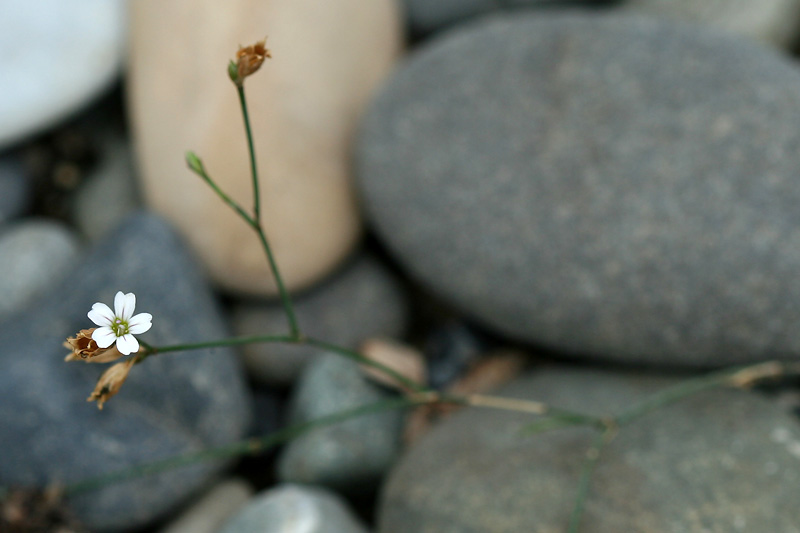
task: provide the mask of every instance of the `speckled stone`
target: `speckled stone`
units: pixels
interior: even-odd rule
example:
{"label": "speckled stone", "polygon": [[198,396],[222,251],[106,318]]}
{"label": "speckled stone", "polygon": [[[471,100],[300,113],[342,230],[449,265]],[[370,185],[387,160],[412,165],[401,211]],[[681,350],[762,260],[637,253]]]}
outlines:
{"label": "speckled stone", "polygon": [[710,366],[800,355],[800,180],[800,71],[788,59],[754,43],[708,29],[640,17],[578,13],[495,17],[457,30],[423,48],[400,69],[381,93],[362,127],[357,155],[363,201],[378,233],[414,277],[494,331],[580,356],[650,364]]}
{"label": "speckled stone", "polygon": [[[707,391],[652,413],[621,429],[603,453],[593,476],[583,522],[586,531],[601,533],[679,531],[689,533],[772,532],[800,533],[800,516],[795,489],[800,481],[800,423],[784,409],[755,393],[726,390]],[[547,433],[526,436],[519,431],[531,418],[521,414],[469,408],[443,421],[413,446],[393,470],[383,491],[378,520],[378,533],[504,533],[565,531],[577,491],[582,463],[595,435],[588,428],[564,428]],[[551,369],[521,378],[496,393],[502,396],[531,399],[599,415],[621,412],[654,392],[677,383],[673,380],[630,374],[612,374],[591,370]]]}
{"label": "speckled stone", "polygon": [[[243,371],[232,349],[221,348],[159,355],[133,368],[121,391],[100,410],[86,400],[106,365],[79,362],[65,363],[64,338],[92,325],[86,315],[94,302],[111,303],[117,289],[137,294],[137,311],[153,314],[153,328],[139,338],[156,346],[214,339],[229,335],[209,286],[177,235],[161,218],[143,213],[132,216],[87,254],[76,268],[44,298],[0,324],[0,444],[0,479],[2,483],[37,487],[55,481],[65,484],[162,458],[229,443],[243,436],[248,426],[251,408]],[[210,461],[108,486],[72,497],[68,503],[80,520],[91,530],[125,530],[140,527],[169,512],[211,481],[225,461]]]}
{"label": "speckled stone", "polygon": [[[320,485],[357,496],[372,491],[400,453],[403,413],[396,410],[357,417],[338,424],[319,428],[295,438],[285,447],[278,460],[277,472],[279,479],[285,482]],[[391,398],[393,394],[368,380],[357,364],[336,354],[327,353],[314,360],[303,373],[292,398],[291,423],[303,423],[328,415]]]}
{"label": "speckled stone", "polygon": [[[309,292],[293,297],[296,316],[305,335],[325,340],[355,350],[366,338],[378,336],[395,337],[404,333],[408,320],[408,305],[401,287],[392,274],[373,257],[361,255],[346,265],[331,278]],[[242,347],[243,359],[250,376],[259,382],[281,386],[291,385],[310,361],[321,352],[313,347],[272,344],[253,344]],[[278,303],[243,302],[232,309],[232,324],[237,335],[279,334],[288,332],[288,323],[282,306]]]}
{"label": "speckled stone", "polygon": [[224,526],[219,533],[368,533],[366,529],[347,507],[344,501],[336,494],[320,488],[285,484],[259,494],[239,513]]}

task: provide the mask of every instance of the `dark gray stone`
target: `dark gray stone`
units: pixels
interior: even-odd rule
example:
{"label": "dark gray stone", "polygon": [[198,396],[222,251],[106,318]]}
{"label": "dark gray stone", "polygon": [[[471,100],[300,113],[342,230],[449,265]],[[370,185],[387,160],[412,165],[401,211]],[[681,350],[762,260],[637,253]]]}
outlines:
{"label": "dark gray stone", "polygon": [[258,495],[220,530],[220,533],[367,533],[367,530],[346,506],[345,502],[336,494],[323,489],[287,484],[266,491]]}
{"label": "dark gray stone", "polygon": [[358,174],[366,208],[378,232],[408,270],[426,286],[500,333],[583,356],[657,364],[709,366],[800,355],[800,180],[800,72],[789,60],[753,43],[698,28],[638,17],[576,14],[496,17],[452,33],[414,56],[391,79],[366,118],[358,147]]}
{"label": "dark gray stone", "polygon": [[31,186],[25,175],[21,164],[17,158],[10,156],[2,156],[0,159],[0,225],[22,214],[29,207],[31,192]]}
{"label": "dark gray stone", "polygon": [[[294,439],[285,447],[278,460],[278,478],[285,482],[321,485],[357,496],[370,492],[375,488],[400,452],[403,415],[401,411],[394,410],[354,418],[341,423],[316,429]],[[328,353],[314,360],[305,370],[299,381],[292,400],[291,423],[301,423],[346,410],[388,399],[394,395],[367,379],[357,364],[336,354]]]}
{"label": "dark gray stone", "polygon": [[784,48],[790,48],[796,45],[800,28],[800,2],[796,0],[762,0],[755,2],[748,0],[625,0],[622,4],[624,10],[669,19],[707,24],[733,33],[750,37]]}
{"label": "dark gray stone", "polygon": [[[754,393],[729,390],[707,391],[652,413],[622,428],[603,452],[593,476],[583,523],[591,533],[648,532],[800,531],[800,510],[796,503],[796,488],[800,480],[800,423],[774,403]],[[581,465],[595,435],[588,428],[568,428],[526,436],[519,430],[533,419],[522,414],[470,408],[448,418],[413,446],[390,475],[383,492],[378,521],[380,533],[456,533],[543,531],[565,531],[577,491]],[[521,378],[496,393],[505,397],[532,399],[597,415],[617,414],[654,392],[677,383],[673,380],[586,370],[551,369]]]}
{"label": "dark gray stone", "polygon": [[0,320],[6,318],[38,297],[45,294],[64,277],[78,262],[81,249],[78,239],[74,232],[64,224],[44,219],[26,219],[22,221],[7,224],[0,229]]}
{"label": "dark gray stone", "polygon": [[117,227],[121,220],[142,207],[142,203],[136,183],[133,159],[129,140],[105,127],[100,153],[102,157],[97,166],[82,184],[72,199],[72,218],[83,235],[93,242],[97,242],[110,231]]}
{"label": "dark gray stone", "polygon": [[[404,294],[396,279],[374,258],[362,255],[347,265],[333,277],[311,291],[297,296],[294,300],[296,315],[304,334],[356,350],[365,339],[378,336],[396,337],[404,333],[408,320],[408,305]],[[254,344],[243,347],[244,360],[250,376],[263,383],[286,386],[294,382],[311,359],[321,352],[313,347],[270,344]],[[287,320],[281,304],[243,303],[234,307],[232,321],[237,335],[279,334],[288,332]]]}
{"label": "dark gray stone", "polygon": [[[208,285],[176,234],[158,217],[142,214],[129,218],[93,250],[70,276],[34,307],[0,324],[0,421],[0,479],[3,483],[40,486],[53,481],[69,484],[85,478],[174,455],[228,443],[242,436],[250,419],[250,406],[239,362],[230,348],[159,355],[134,368],[121,391],[100,411],[86,399],[106,365],[62,362],[67,351],[61,345],[66,337],[92,325],[86,314],[95,301],[111,303],[117,289],[137,294],[137,311],[153,314],[153,328],[139,338],[156,346],[220,338],[227,332]],[[176,506],[206,483],[220,468],[221,462],[208,462],[110,486],[71,498],[70,504],[81,520],[94,530],[124,530],[141,526]]]}
{"label": "dark gray stone", "polygon": [[412,34],[416,36],[424,36],[470,19],[504,10],[511,10],[525,8],[561,8],[579,6],[603,6],[612,2],[607,0],[458,0],[404,0],[408,26]]}

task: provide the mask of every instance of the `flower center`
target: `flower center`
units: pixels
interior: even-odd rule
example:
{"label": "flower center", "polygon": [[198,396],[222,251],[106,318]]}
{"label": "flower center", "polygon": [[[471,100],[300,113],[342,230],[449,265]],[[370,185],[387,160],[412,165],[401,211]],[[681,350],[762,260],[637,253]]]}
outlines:
{"label": "flower center", "polygon": [[110,326],[116,337],[121,337],[129,333],[129,327],[128,322],[123,320],[123,319],[116,317]]}

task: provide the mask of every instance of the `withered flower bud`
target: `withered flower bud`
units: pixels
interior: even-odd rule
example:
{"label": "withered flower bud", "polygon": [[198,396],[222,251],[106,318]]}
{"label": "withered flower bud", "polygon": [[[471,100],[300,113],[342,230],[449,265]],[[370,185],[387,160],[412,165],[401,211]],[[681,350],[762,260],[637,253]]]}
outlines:
{"label": "withered flower bud", "polygon": [[231,61],[228,69],[231,80],[237,85],[241,87],[246,77],[251,75],[257,71],[261,66],[266,58],[271,58],[271,54],[265,46],[266,38],[250,46],[244,47],[240,47],[236,54],[236,61]]}
{"label": "withered flower bud", "polygon": [[91,328],[79,331],[75,337],[70,337],[63,343],[64,347],[72,351],[66,356],[65,361],[83,360],[87,362],[98,363],[104,363],[111,362],[123,356],[117,349],[115,344],[107,348],[100,348],[92,337],[92,333],[98,328]]}
{"label": "withered flower bud", "polygon": [[136,361],[136,357],[131,357],[124,361],[113,365],[101,375],[93,392],[87,399],[87,401],[97,401],[97,405],[99,409],[103,409],[103,404],[112,397],[117,394],[124,383],[132,367]]}

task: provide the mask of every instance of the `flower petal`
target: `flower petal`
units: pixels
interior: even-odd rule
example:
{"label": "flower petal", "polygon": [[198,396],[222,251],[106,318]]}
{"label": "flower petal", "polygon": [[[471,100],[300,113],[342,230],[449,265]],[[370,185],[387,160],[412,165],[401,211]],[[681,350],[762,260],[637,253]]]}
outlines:
{"label": "flower petal", "polygon": [[99,302],[92,305],[92,309],[87,315],[90,320],[99,326],[106,326],[112,323],[114,318],[114,315],[110,308],[105,304]]}
{"label": "flower petal", "polygon": [[92,338],[97,344],[101,348],[107,348],[113,344],[117,338],[113,331],[108,326],[104,326],[96,329],[92,334]]}
{"label": "flower petal", "polygon": [[115,304],[115,315],[125,321],[127,321],[133,314],[136,301],[134,293],[123,294],[120,290],[115,296],[114,306]]}
{"label": "flower petal", "polygon": [[132,334],[127,334],[117,339],[117,343],[116,346],[120,353],[124,355],[128,355],[135,352],[139,351],[139,343]]}
{"label": "flower petal", "polygon": [[125,300],[125,295],[122,291],[118,291],[115,295],[114,302],[114,311],[116,317],[121,317],[124,308]]}
{"label": "flower petal", "polygon": [[143,333],[147,331],[151,328],[152,315],[148,313],[141,313],[132,317],[129,321],[129,332],[133,334],[139,334]]}

